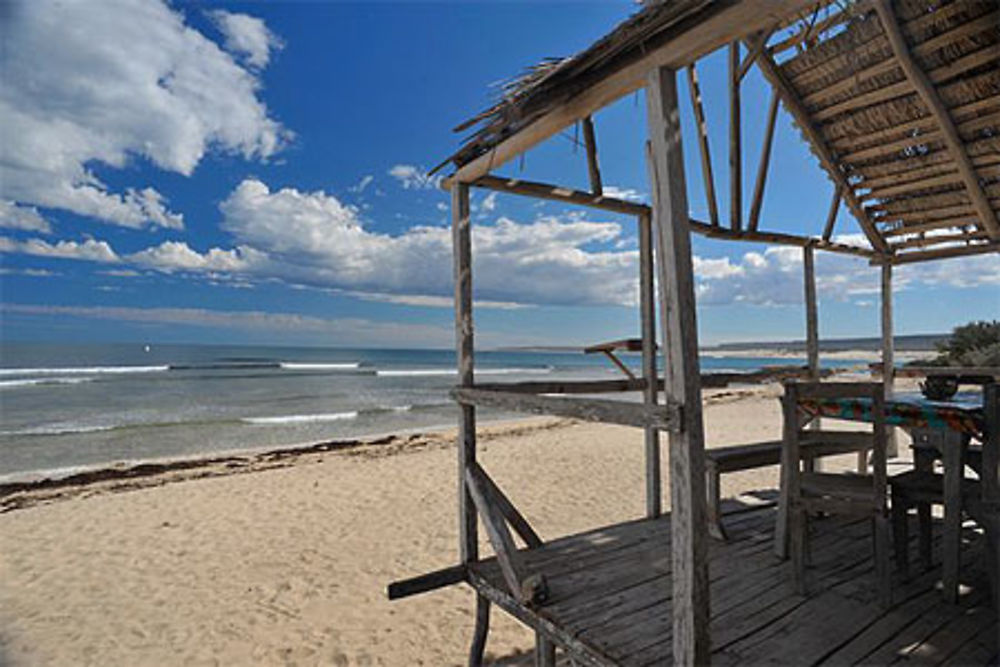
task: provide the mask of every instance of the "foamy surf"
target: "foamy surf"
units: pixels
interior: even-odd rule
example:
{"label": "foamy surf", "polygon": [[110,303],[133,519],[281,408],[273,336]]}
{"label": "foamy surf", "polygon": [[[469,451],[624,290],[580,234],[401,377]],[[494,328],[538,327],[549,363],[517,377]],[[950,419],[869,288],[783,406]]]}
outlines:
{"label": "foamy surf", "polygon": [[154,366],[106,366],[84,367],[40,368],[0,368],[0,376],[39,375],[99,374],[146,373],[165,371],[169,370],[169,365],[158,365]]}
{"label": "foamy surf", "polygon": [[240,420],[244,423],[255,425],[281,425],[324,422],[344,420],[357,418],[359,413],[355,411],[347,412],[294,415],[287,415],[267,417],[248,417]]}
{"label": "foamy surf", "polygon": [[351,370],[360,368],[360,362],[326,363],[306,363],[280,362],[280,368],[287,370]]}
{"label": "foamy surf", "polygon": [[79,377],[70,377],[66,378],[54,377],[47,377],[43,378],[27,378],[8,380],[0,380],[0,389],[4,389],[31,386],[43,385],[47,386],[52,385],[68,385],[84,383],[91,381],[91,378]]}

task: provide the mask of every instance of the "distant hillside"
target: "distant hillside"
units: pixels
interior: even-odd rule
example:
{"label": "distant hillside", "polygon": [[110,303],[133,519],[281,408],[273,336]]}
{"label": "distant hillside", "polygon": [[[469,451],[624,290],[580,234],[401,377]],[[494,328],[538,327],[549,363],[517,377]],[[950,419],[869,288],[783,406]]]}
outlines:
{"label": "distant hillside", "polygon": [[[749,350],[767,350],[791,352],[799,352],[804,351],[806,345],[804,340],[776,342],[750,342],[728,343],[702,347],[706,350],[728,350],[732,351]],[[935,351],[937,343],[948,340],[949,334],[895,335],[895,349],[900,351],[929,352]],[[820,351],[831,352],[850,350],[877,351],[881,349],[881,338],[876,337],[858,338],[820,339]]]}

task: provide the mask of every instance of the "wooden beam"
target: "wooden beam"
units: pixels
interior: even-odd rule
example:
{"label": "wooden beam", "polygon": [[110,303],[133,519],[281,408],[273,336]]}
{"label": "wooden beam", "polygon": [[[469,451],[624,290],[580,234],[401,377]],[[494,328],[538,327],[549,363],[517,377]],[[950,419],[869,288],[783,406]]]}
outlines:
{"label": "wooden beam", "polygon": [[526,578],[520,556],[506,523],[498,508],[492,503],[483,483],[479,466],[475,465],[465,470],[466,484],[471,494],[498,562],[505,581],[512,594],[523,602],[528,602],[522,589],[522,584]]}
{"label": "wooden beam", "polygon": [[506,520],[529,548],[534,548],[542,546],[543,542],[541,538],[501,489],[482,467],[476,464],[476,474],[484,490],[490,497]]}
{"label": "wooden beam", "polygon": [[646,386],[646,379],[627,380],[622,380],[535,381],[500,383],[477,383],[474,388],[490,391],[501,391],[514,393],[537,394],[591,394],[638,391],[643,391]]}
{"label": "wooden beam", "polygon": [[664,430],[671,430],[677,426],[677,406],[658,406],[652,410],[640,403],[601,399],[590,399],[524,394],[475,388],[457,387],[451,391],[451,396],[461,404],[498,408],[516,412],[567,417],[587,421],[605,422],[640,427],[648,426]]}
{"label": "wooden beam", "polygon": [[708,554],[704,453],[704,440],[692,255],[675,69],[661,67],[649,73],[647,85],[647,121],[649,128],[649,164],[653,206],[653,222],[660,290],[663,346],[668,401],[682,406],[680,426],[669,434],[669,458],[672,519],[671,523],[673,660],[677,665],[702,665],[710,662]]}
{"label": "wooden beam", "polygon": [[[887,398],[891,396],[895,378],[894,351],[893,304],[892,281],[892,264],[886,263],[881,265],[881,327],[882,349],[881,353],[883,390],[883,395]],[[890,456],[896,456],[898,452],[898,439],[894,428],[888,426],[886,430],[887,446]]]}
{"label": "wooden beam", "polygon": [[766,243],[803,247],[810,246],[827,251],[858,256],[868,258],[876,258],[879,254],[867,249],[834,242],[812,237],[805,237],[777,232],[750,231],[734,232],[725,228],[716,228],[703,222],[691,219],[689,225],[692,232],[712,238],[739,241]]}
{"label": "wooden beam", "polygon": [[[456,348],[459,386],[470,386],[474,384],[474,339],[472,305],[471,228],[469,191],[467,184],[459,183],[451,191],[454,275]],[[458,442],[458,503],[460,554],[461,564],[478,560],[477,519],[467,487],[465,472],[476,462],[476,430],[475,407],[462,404],[459,413]]]}
{"label": "wooden beam", "polygon": [[[656,314],[654,276],[654,258],[651,214],[639,217],[640,308],[642,339],[642,362],[644,389],[644,403],[649,410],[655,408],[658,400],[657,396],[659,383],[656,354]],[[660,516],[662,512],[661,452],[659,431],[651,426],[645,428],[644,437],[645,450],[646,500],[647,517],[654,518]]]}
{"label": "wooden beam", "polygon": [[989,238],[987,233],[982,231],[969,232],[965,231],[961,231],[953,234],[944,234],[928,236],[922,236],[907,239],[893,243],[890,247],[896,252],[910,248],[926,248],[932,246],[957,242],[962,243],[972,240],[981,240]]}
{"label": "wooden beam", "polygon": [[563,104],[534,121],[500,143],[495,148],[464,165],[441,184],[447,189],[454,180],[471,182],[497,168],[541,142],[618,99],[644,87],[646,74],[653,68],[663,66],[682,68],[733,40],[779,24],[802,9],[816,4],[816,0],[770,0],[765,4],[747,2],[743,0],[717,0],[706,4],[681,24],[679,30],[669,30],[645,44],[644,53],[606,73],[597,81],[571,97]]}
{"label": "wooden beam", "polygon": [[811,145],[822,166],[836,186],[840,188],[846,203],[875,250],[882,253],[886,252],[886,245],[872,222],[860,204],[821,135],[812,124],[809,116],[800,102],[797,95],[780,70],[770,54],[765,50],[758,59],[758,66],[768,81],[779,93],[787,109]]}
{"label": "wooden beam", "polygon": [[517,179],[485,175],[471,184],[475,186],[507,193],[556,201],[632,215],[648,214],[650,207],[638,203],[607,197],[560,186]]}
{"label": "wooden beam", "polygon": [[806,316],[806,339],[807,363],[810,380],[820,380],[819,353],[818,321],[814,250],[813,246],[805,246],[803,250],[804,295]]}
{"label": "wooden beam", "polygon": [[978,213],[984,230],[995,240],[1000,240],[1000,225],[981,185],[953,121],[937,90],[926,74],[915,61],[901,31],[888,0],[876,0],[875,7],[884,31],[891,45],[895,56],[909,81],[925,104],[936,118],[949,152],[958,167],[967,191]]}
{"label": "wooden beam", "polygon": [[740,102],[739,55],[739,41],[733,41],[729,47],[729,78],[728,82],[729,102],[729,144],[730,190],[730,226],[733,231],[740,231],[742,224],[742,170],[741,147],[741,107]]}
{"label": "wooden beam", "polygon": [[767,41],[770,37],[771,33],[767,32],[760,32],[749,38],[748,41],[751,45],[746,55],[740,63],[737,75],[739,81],[743,80],[756,59],[764,48]]}
{"label": "wooden beam", "polygon": [[779,102],[779,97],[776,90],[772,90],[772,92],[760,158],[748,225],[749,230],[756,232],[761,210],[772,148],[775,127]]}
{"label": "wooden beam", "polygon": [[467,565],[459,564],[411,578],[390,583],[387,589],[387,596],[390,601],[432,591],[444,587],[467,581]]}
{"label": "wooden beam", "polygon": [[991,242],[972,245],[963,245],[944,248],[895,254],[884,258],[877,257],[871,260],[871,264],[881,264],[887,261],[895,265],[939,259],[994,253],[1000,253],[1000,243]]}
{"label": "wooden beam", "polygon": [[839,186],[835,186],[833,196],[828,213],[822,236],[823,241],[830,241],[833,232],[842,199],[842,192]]}
{"label": "wooden beam", "polygon": [[617,357],[613,351],[609,350],[605,350],[601,352],[620,370],[631,380],[636,380],[634,373]]}
{"label": "wooden beam", "polygon": [[603,188],[598,159],[595,131],[593,121],[591,116],[586,116],[582,121],[590,182],[592,194],[598,197],[602,196],[603,192]]}
{"label": "wooden beam", "polygon": [[709,143],[707,125],[697,73],[696,64],[692,63],[687,69],[688,73],[689,91],[691,102],[696,124],[701,162],[703,185],[704,185],[710,221],[713,226],[719,227],[719,219]]}

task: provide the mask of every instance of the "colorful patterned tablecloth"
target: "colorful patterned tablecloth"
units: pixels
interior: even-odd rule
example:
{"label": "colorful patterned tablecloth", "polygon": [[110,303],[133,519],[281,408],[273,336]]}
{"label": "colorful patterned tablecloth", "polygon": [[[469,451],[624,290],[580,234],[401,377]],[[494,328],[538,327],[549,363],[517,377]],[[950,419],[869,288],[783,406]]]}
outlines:
{"label": "colorful patterned tablecloth", "polygon": [[[932,401],[919,394],[898,394],[886,400],[886,422],[891,425],[919,428],[946,428],[961,432],[977,438],[982,438],[984,430],[983,398],[980,392],[961,392],[948,401]],[[868,399],[802,399],[799,403],[801,409],[808,414],[815,416],[866,422],[872,422],[872,401]]]}

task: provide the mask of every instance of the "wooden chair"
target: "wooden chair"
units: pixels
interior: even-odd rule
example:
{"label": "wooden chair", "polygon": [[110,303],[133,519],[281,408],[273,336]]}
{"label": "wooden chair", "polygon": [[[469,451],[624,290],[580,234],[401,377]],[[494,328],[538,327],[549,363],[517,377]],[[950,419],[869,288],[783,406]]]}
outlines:
{"label": "wooden chair", "polygon": [[[880,602],[886,607],[891,604],[890,527],[886,495],[887,481],[886,463],[887,438],[884,403],[884,387],[878,383],[812,383],[786,383],[783,399],[784,432],[783,475],[787,485],[790,541],[795,586],[798,593],[806,594],[806,557],[808,542],[808,517],[816,513],[870,517],[873,521],[875,566]],[[859,399],[870,401],[872,427],[870,431],[835,431],[807,429],[799,407],[799,401],[808,400]],[[839,474],[802,470],[804,444],[824,441],[843,443],[845,450],[853,447],[855,451],[871,449],[871,474]]]}

